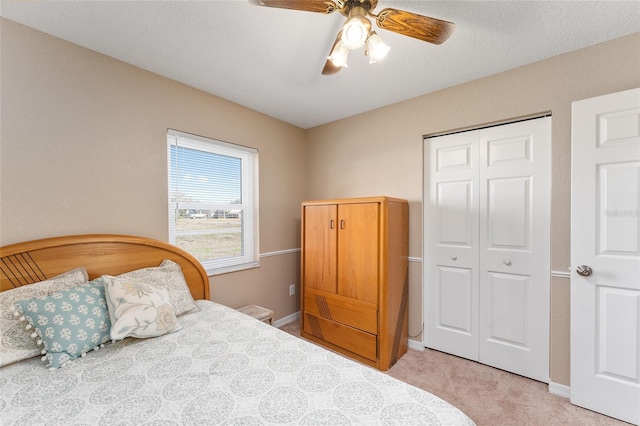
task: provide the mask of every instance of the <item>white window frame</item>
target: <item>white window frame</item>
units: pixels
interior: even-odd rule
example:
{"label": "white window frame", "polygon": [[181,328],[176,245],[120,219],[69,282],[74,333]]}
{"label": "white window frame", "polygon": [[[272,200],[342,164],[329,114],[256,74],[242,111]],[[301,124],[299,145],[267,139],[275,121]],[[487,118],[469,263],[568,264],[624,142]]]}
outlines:
{"label": "white window frame", "polygon": [[[200,261],[210,276],[259,266],[258,193],[258,153],[256,149],[182,132],[176,130],[168,129],[167,134],[168,202],[168,215],[169,243],[176,245],[176,216],[178,211],[183,209],[196,210],[241,210],[242,224],[241,238],[242,244],[242,255],[226,258]],[[173,172],[171,160],[171,150],[173,146],[186,148],[241,159],[241,204],[213,203],[189,203],[176,200],[172,200],[172,190],[171,185]]]}

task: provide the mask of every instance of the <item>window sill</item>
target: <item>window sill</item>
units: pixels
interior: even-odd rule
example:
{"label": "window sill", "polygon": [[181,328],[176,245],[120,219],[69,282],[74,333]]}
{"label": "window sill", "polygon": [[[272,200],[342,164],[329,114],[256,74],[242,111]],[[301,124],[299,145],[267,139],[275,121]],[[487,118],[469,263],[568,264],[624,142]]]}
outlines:
{"label": "window sill", "polygon": [[260,267],[260,262],[253,262],[251,263],[237,265],[221,268],[210,269],[206,269],[207,275],[210,276],[214,276],[219,275],[251,269]]}

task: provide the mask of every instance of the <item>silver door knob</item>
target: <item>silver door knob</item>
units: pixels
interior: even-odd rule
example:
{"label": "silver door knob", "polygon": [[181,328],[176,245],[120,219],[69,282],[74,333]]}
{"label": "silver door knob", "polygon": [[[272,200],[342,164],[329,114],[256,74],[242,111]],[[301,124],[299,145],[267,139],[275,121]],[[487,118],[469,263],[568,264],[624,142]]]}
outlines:
{"label": "silver door knob", "polygon": [[593,271],[592,270],[589,266],[585,265],[579,265],[576,269],[576,271],[579,275],[584,276],[589,276],[591,275]]}

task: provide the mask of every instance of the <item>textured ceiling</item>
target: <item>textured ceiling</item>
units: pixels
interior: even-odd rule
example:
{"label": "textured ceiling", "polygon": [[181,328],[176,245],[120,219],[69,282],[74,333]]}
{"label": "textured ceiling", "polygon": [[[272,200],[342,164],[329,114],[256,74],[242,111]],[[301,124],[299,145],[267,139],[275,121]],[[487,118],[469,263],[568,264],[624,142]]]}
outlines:
{"label": "textured ceiling", "polygon": [[362,50],[351,51],[348,68],[331,77],[320,74],[332,44],[345,18],[337,12],[329,15],[254,6],[246,0],[207,1],[1,1],[0,15],[50,34],[232,101],[303,128],[309,128],[567,52],[640,31],[640,1],[398,1],[380,0],[375,12],[391,7],[455,22],[457,28],[449,40],[438,46],[382,30],[376,31],[392,49],[384,61],[370,65]]}

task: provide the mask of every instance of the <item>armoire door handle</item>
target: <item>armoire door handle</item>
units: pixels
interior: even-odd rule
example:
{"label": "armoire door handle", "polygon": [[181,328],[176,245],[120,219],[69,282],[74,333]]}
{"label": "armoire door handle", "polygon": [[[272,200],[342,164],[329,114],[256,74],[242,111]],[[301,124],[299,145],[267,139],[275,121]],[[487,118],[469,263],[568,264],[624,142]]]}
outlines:
{"label": "armoire door handle", "polygon": [[345,222],[346,221],[342,220],[340,222],[340,229],[345,229]]}
{"label": "armoire door handle", "polygon": [[330,229],[334,229],[335,227],[335,222],[334,220],[330,220]]}

